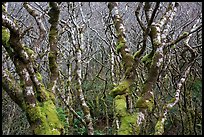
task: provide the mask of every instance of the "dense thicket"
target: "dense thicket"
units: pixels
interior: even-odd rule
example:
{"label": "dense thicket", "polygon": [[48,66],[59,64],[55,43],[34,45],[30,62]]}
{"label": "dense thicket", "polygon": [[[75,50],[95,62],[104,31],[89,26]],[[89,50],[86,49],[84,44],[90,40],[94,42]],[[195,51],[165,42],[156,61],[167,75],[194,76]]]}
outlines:
{"label": "dense thicket", "polygon": [[104,135],[108,134],[115,135],[119,134],[144,135],[202,135],[202,32],[202,3],[198,2],[111,2],[107,3],[103,2],[2,2],[2,131],[4,135],[13,134],[47,134],[68,135],[75,134]]}

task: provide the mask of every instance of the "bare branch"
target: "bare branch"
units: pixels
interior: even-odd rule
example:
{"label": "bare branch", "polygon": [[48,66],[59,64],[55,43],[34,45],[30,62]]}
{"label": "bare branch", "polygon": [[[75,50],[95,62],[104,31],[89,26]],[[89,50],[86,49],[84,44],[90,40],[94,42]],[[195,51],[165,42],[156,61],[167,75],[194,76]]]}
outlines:
{"label": "bare branch", "polygon": [[143,31],[147,30],[146,29],[144,25],[140,19],[139,16],[139,12],[141,8],[141,7],[143,4],[141,1],[138,5],[138,6],[135,12],[135,15],[139,24]]}

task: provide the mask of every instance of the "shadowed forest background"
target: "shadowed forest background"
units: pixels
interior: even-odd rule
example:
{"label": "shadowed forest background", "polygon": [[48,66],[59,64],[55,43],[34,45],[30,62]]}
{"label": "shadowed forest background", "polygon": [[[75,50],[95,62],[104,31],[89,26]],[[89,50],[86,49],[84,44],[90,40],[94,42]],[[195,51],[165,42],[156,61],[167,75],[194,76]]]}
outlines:
{"label": "shadowed forest background", "polygon": [[202,2],[196,2],[2,2],[2,135],[9,135],[42,135],[147,135],[202,135]]}

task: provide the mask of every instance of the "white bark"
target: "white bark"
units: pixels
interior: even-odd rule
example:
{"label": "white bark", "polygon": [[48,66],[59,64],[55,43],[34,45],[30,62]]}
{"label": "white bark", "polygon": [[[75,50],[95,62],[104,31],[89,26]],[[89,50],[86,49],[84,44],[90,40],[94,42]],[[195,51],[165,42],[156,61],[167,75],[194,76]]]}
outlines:
{"label": "white bark", "polygon": [[39,47],[41,42],[43,41],[46,35],[46,29],[43,23],[42,18],[43,14],[39,13],[41,12],[36,12],[38,11],[34,9],[27,3],[29,2],[24,2],[24,8],[28,11],[30,15],[32,15],[37,23],[40,33],[39,37],[36,42],[35,45],[37,45],[33,48],[35,48],[35,52],[39,53],[39,51],[40,47]]}
{"label": "white bark", "polygon": [[[82,51],[84,47],[84,39],[83,32],[84,34],[82,27],[80,31],[78,30],[80,29],[79,27],[76,23],[75,20],[72,20],[72,24],[73,22],[75,26],[75,32],[73,28],[71,28],[71,34],[72,32],[71,39],[72,43],[74,46],[75,47],[76,59],[77,60],[76,65],[77,84],[77,90],[82,108],[85,116],[86,126],[87,124],[88,134],[90,135],[94,135],[94,132],[92,120],[90,113],[90,112],[88,105],[86,103],[83,92],[82,87]],[[79,43],[76,42],[74,35],[77,35],[79,39]],[[81,11],[82,13],[82,10]]]}
{"label": "white bark", "polygon": [[[114,68],[115,62],[113,49],[111,47],[111,74],[113,85],[117,84],[116,83],[114,71]],[[112,39],[112,43],[113,45],[113,41]]]}
{"label": "white bark", "polygon": [[27,93],[25,93],[29,96],[30,95],[34,95],[33,86],[28,86],[26,87]]}

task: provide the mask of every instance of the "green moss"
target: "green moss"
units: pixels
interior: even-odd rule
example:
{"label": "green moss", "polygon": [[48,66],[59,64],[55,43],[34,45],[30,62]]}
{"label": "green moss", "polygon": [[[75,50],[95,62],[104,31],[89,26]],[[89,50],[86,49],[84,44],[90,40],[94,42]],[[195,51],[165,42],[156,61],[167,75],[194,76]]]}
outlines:
{"label": "green moss", "polygon": [[42,107],[42,111],[45,115],[48,121],[49,126],[53,129],[53,128],[57,129],[55,128],[62,128],[64,127],[60,124],[62,124],[58,117],[55,105],[54,104],[51,100],[46,101],[44,102]]}
{"label": "green moss", "polygon": [[2,13],[7,13],[7,10],[5,6],[6,2],[2,2]]}
{"label": "green moss", "polygon": [[120,118],[120,123],[121,121],[120,127],[118,133],[120,135],[130,135],[134,133],[132,132],[136,132],[133,134],[139,134],[139,130],[140,130],[139,126],[136,125],[136,121],[138,117],[138,114],[136,113],[130,114],[127,112],[126,99],[125,95],[119,95],[117,96],[116,96],[114,100],[115,106],[116,116]]}
{"label": "green moss", "polygon": [[2,41],[3,45],[7,46],[8,48],[9,45],[10,33],[8,29],[2,26]]}
{"label": "green moss", "polygon": [[176,45],[174,44],[170,47],[173,49],[177,48],[176,47]]}
{"label": "green moss", "polygon": [[28,114],[29,116],[31,121],[35,121],[40,118],[41,120],[43,116],[41,112],[41,108],[39,106],[33,107],[32,107],[28,105],[27,104],[27,108]]}
{"label": "green moss", "polygon": [[49,37],[51,38],[55,38],[53,37],[57,36],[57,34],[58,34],[56,29],[51,29],[49,33]]}
{"label": "green moss", "polygon": [[154,46],[156,48],[157,48],[162,44],[157,40],[153,40]]}
{"label": "green moss", "polygon": [[157,35],[157,31],[155,26],[151,26],[151,31],[150,32],[151,36],[155,37]]}
{"label": "green moss", "polygon": [[159,119],[155,127],[155,135],[162,135],[164,132],[164,126],[162,122],[162,119]]}
{"label": "green moss", "polygon": [[51,92],[50,92],[45,88],[43,84],[41,84],[40,87],[41,88],[37,90],[37,98],[39,102],[43,102],[49,100],[50,100],[54,101],[53,96],[51,94]]}
{"label": "green moss", "polygon": [[151,66],[158,66],[156,65],[159,59],[160,57],[161,59],[161,54],[157,52],[156,51],[153,57],[153,59],[151,63]]}
{"label": "green moss", "polygon": [[45,115],[41,112],[41,107],[37,106],[35,107],[27,106],[27,115],[28,115],[31,126],[31,129],[34,130],[34,134],[39,135],[43,135],[50,134],[50,129],[48,123],[47,123]]}
{"label": "green moss", "polygon": [[145,103],[145,99],[143,97],[139,97],[136,103],[136,108],[147,108],[147,104]]}
{"label": "green moss", "polygon": [[123,65],[125,69],[125,76],[130,78],[131,73],[133,70],[134,61],[133,56],[129,54],[125,54],[125,56],[123,58]]}
{"label": "green moss", "polygon": [[55,102],[55,98],[56,98],[54,93],[49,89],[45,89],[46,97],[47,97],[54,102]]}
{"label": "green moss", "polygon": [[189,35],[189,33],[187,32],[183,32],[183,36],[185,37]]}
{"label": "green moss", "polygon": [[[54,93],[52,93],[47,90],[46,90],[44,86],[41,86],[40,90],[42,90],[40,92],[41,96],[43,99],[44,100],[48,100],[48,99],[54,100],[55,99],[55,96],[52,94]],[[54,98],[54,99],[53,99],[53,98]]]}
{"label": "green moss", "polygon": [[54,102],[55,101],[55,97],[54,93],[50,92],[46,92],[49,93],[49,98]]}
{"label": "green moss", "polygon": [[118,133],[120,135],[128,135],[139,134],[139,127],[140,126],[136,125],[136,119],[138,118],[138,114],[136,113],[135,113],[131,115],[130,114],[126,114],[124,117],[121,117],[121,123]]}
{"label": "green moss", "polygon": [[140,54],[140,50],[136,52],[135,52],[133,56],[134,59],[138,57]]}
{"label": "green moss", "polygon": [[2,11],[4,11],[5,13],[6,10],[4,5],[2,3]]}
{"label": "green moss", "polygon": [[145,97],[139,97],[136,103],[136,108],[147,108],[149,112],[150,111],[151,112],[153,108],[154,104],[154,102],[153,98],[145,99],[143,98]]}
{"label": "green moss", "polygon": [[54,58],[55,57],[55,53],[52,51],[50,51],[49,54],[49,58]]}
{"label": "green moss", "polygon": [[42,81],[42,77],[40,73],[38,72],[36,74],[37,78],[41,83]]}
{"label": "green moss", "polygon": [[168,100],[168,103],[172,103],[175,102],[176,98],[172,98],[169,102]]}
{"label": "green moss", "polygon": [[120,95],[116,96],[114,100],[115,104],[115,108],[116,114],[117,115],[121,117],[121,116],[125,116],[127,112],[126,111],[127,107],[126,109],[126,99],[124,95]]}
{"label": "green moss", "polygon": [[50,8],[51,6],[50,12],[49,10],[48,14],[50,17],[50,19],[48,20],[51,25],[52,23],[52,26],[56,26],[57,24],[58,18],[59,20],[59,15],[60,11],[56,6],[54,3],[50,2],[49,3]]}
{"label": "green moss", "polygon": [[34,128],[34,133],[38,135],[58,135],[60,134],[60,130],[63,129],[63,126],[60,120],[59,120],[55,106],[51,100],[50,100],[43,102],[43,103],[41,107],[38,106],[34,107],[28,106],[28,109],[27,109],[30,120],[33,124],[30,125],[34,126],[30,128]]}
{"label": "green moss", "polygon": [[119,85],[112,90],[111,90],[110,94],[112,97],[116,97],[115,96],[124,94],[130,92],[129,85],[130,87],[130,82],[127,80],[125,80],[120,83],[119,84]]}
{"label": "green moss", "polygon": [[53,52],[50,52],[49,55],[48,59],[49,57],[49,66],[51,71],[55,72],[55,69],[57,69],[56,56],[57,55]]}
{"label": "green moss", "polygon": [[132,55],[128,54],[127,53],[124,57],[123,61],[124,65],[126,68],[131,67],[132,68],[133,67],[134,59]]}
{"label": "green moss", "polygon": [[124,43],[122,42],[118,42],[117,46],[116,47],[116,51],[118,54],[124,45]]}
{"label": "green moss", "polygon": [[25,85],[25,81],[24,80],[20,80],[20,87],[23,88],[24,88]]}
{"label": "green moss", "polygon": [[29,48],[24,46],[24,49],[30,57],[31,56],[34,54],[34,51]]}
{"label": "green moss", "polygon": [[146,54],[141,60],[144,64],[150,64],[152,60],[152,56],[151,58],[150,54]]}
{"label": "green moss", "polygon": [[148,107],[148,111],[151,112],[153,108],[154,104],[154,100],[151,98],[148,100],[146,100],[146,103]]}
{"label": "green moss", "polygon": [[96,106],[96,112],[99,112],[99,106],[100,108],[99,101],[99,96],[97,95],[95,99],[96,104],[95,102]]}
{"label": "green moss", "polygon": [[51,60],[51,64],[52,64],[56,62],[54,61],[56,57],[56,53],[54,51],[50,51],[49,54],[49,58],[48,56],[49,60],[50,62]]}

